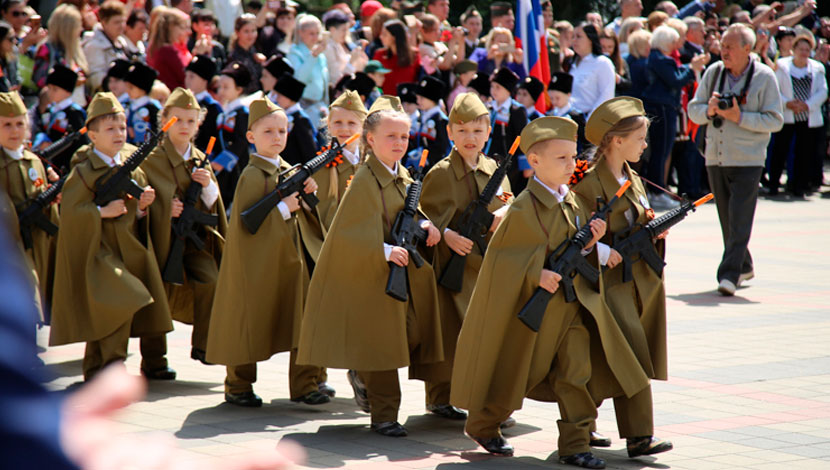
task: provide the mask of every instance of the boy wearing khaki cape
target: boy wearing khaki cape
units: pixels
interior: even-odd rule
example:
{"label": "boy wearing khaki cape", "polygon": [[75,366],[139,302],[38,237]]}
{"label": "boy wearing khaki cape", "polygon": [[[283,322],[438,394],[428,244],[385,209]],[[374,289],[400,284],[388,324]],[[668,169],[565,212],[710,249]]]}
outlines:
{"label": "boy wearing khaki cape", "polygon": [[[558,402],[560,410],[559,431],[559,454],[561,462],[587,468],[604,468],[605,462],[592,454],[589,445],[590,426],[597,416],[596,406],[586,386],[591,376],[590,341],[584,322],[596,322],[609,363],[628,394],[633,394],[647,386],[647,380],[612,319],[597,288],[579,275],[573,280],[578,301],[567,303],[558,289],[561,276],[570,273],[556,273],[546,268],[546,257],[561,243],[571,237],[591,216],[580,207],[566,185],[574,169],[577,125],[571,120],[555,117],[543,117],[531,122],[521,133],[521,146],[535,172],[525,191],[516,198],[489,244],[459,337],[453,371],[451,404],[470,410],[465,431],[490,453],[512,456],[514,450],[501,435],[499,424],[521,405],[525,397]],[[517,314],[538,287],[554,294],[547,307],[539,331],[535,332],[520,321]],[[589,250],[605,230],[604,220],[591,222],[592,241],[588,243]],[[592,263],[598,263],[591,251]]]}
{"label": "boy wearing khaki cape", "polygon": [[[278,155],[285,146],[288,121],[284,111],[265,97],[251,102],[247,138],[257,149],[243,171],[237,184],[227,237],[209,325],[206,358],[208,362],[226,365],[225,401],[239,406],[256,407],[262,406],[262,399],[253,392],[253,384],[256,380],[257,362],[266,360],[276,353],[291,351],[289,374],[290,397],[292,401],[315,405],[329,402],[330,398],[318,391],[320,367],[296,365],[295,355],[304,299],[309,278],[300,242],[296,211],[302,210],[296,193],[285,197],[269,214],[255,234],[250,233],[241,220],[241,213],[275,189],[281,172],[288,170],[291,166]],[[317,187],[310,177],[305,183],[305,193],[312,193]]]}
{"label": "boy wearing khaki cape", "polygon": [[[73,168],[63,188],[61,207],[61,228],[58,233],[53,313],[50,344],[59,345],[83,341],[87,342],[83,365],[84,379],[88,380],[109,363],[126,360],[129,337],[157,337],[173,329],[165,292],[149,234],[149,207],[156,196],[140,167],[131,173],[132,180],[145,189],[140,198],[117,199],[100,208],[94,202],[96,181],[114,172],[130,155],[123,148],[126,141],[126,119],[123,108],[114,95],[108,92],[96,94],[89,106],[86,124],[92,144],[81,151],[86,153]],[[176,373],[166,365],[165,351],[157,342],[141,340],[141,369],[144,374],[153,377],[173,378]]]}
{"label": "boy wearing khaki cape", "polygon": [[[498,163],[481,152],[490,134],[489,110],[474,93],[461,93],[456,99],[449,115],[448,133],[454,145],[449,155],[434,166],[425,177],[421,203],[424,212],[443,234],[443,241],[436,247],[433,262],[436,279],[440,279],[443,271],[454,253],[466,258],[460,293],[438,285],[438,296],[441,318],[445,361],[420,367],[431,377],[426,384],[426,405],[428,410],[435,414],[452,419],[465,419],[467,414],[449,404],[453,358],[458,335],[481,265],[483,253],[474,242],[458,233],[461,216],[470,204],[478,198],[498,167]],[[496,195],[487,209],[494,213],[494,219],[484,238],[485,247],[506,211],[512,197],[508,180],[504,178]]]}
{"label": "boy wearing khaki cape", "polygon": [[178,118],[159,145],[141,165],[157,195],[153,210],[150,214],[152,238],[159,267],[164,271],[176,235],[171,229],[183,209],[183,202],[191,184],[198,184],[202,186],[200,197],[194,206],[199,212],[215,215],[218,222],[215,228],[200,227],[195,231],[205,244],[204,248],[198,249],[190,239],[185,239],[183,285],[164,282],[173,319],[193,325],[191,357],[204,363],[211,309],[219,271],[218,266],[221,258],[223,238],[227,230],[227,221],[216,178],[209,164],[204,164],[205,154],[191,144],[198,130],[201,110],[195,96],[188,89],[176,88],[167,100],[161,113],[162,121],[166,122],[172,117]]}
{"label": "boy wearing khaki cape", "polygon": [[[9,232],[17,243],[25,261],[32,285],[36,288],[34,301],[39,311],[41,321],[48,323],[49,317],[49,303],[52,292],[56,238],[36,226],[31,227],[32,244],[30,248],[26,248],[21,235],[15,208],[19,211],[24,210],[27,205],[49,187],[49,182],[57,180],[58,176],[52,171],[47,172],[37,155],[25,149],[23,143],[25,139],[29,120],[25,105],[17,92],[0,93],[0,164],[0,189],[9,200],[1,204],[12,204],[5,208],[10,214],[2,219],[8,221]],[[42,212],[50,222],[58,227],[59,223],[57,203],[45,208]]]}

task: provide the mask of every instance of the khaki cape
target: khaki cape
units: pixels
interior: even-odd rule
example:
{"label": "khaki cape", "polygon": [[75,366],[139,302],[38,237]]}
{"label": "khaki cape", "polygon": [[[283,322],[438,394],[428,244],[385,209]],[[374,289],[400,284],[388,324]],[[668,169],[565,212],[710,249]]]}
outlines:
{"label": "khaki cape", "polygon": [[[390,267],[384,256],[383,243],[391,243],[390,228],[398,212],[403,208],[407,185],[413,181],[400,163],[395,176],[373,155],[358,170],[343,198],[323,247],[311,281],[301,334],[297,363],[328,367],[372,371],[390,370],[411,365],[407,336],[407,327],[417,329],[415,333],[420,344],[412,353],[412,364],[425,364],[443,361],[439,313],[436,298],[436,282],[429,260],[418,270],[411,261],[408,267],[410,306],[384,294]],[[412,307],[416,321],[407,326],[407,312]]]}
{"label": "khaki cape", "polygon": [[[663,278],[659,276],[643,261],[638,261],[632,266],[633,282],[622,283],[622,264],[603,273],[605,300],[637,358],[645,374],[652,378],[667,381],[666,299]],[[625,162],[624,172],[632,183],[630,187],[612,209],[609,219],[608,230],[602,241],[611,246],[616,233],[622,232],[630,227],[629,216],[635,224],[645,224],[649,220],[646,214],[648,201],[646,191],[639,176]],[[573,189],[581,205],[595,211],[597,196],[608,201],[621,186],[608,168],[604,159],[600,160]],[[608,369],[595,367],[591,386],[593,394],[599,388],[603,397],[613,396],[613,387],[609,389],[607,372],[603,378],[602,371]],[[662,254],[664,246],[663,241],[657,241],[658,252]]]}
{"label": "khaki cape", "polygon": [[[587,220],[587,213],[580,209],[570,192],[561,203],[535,179],[531,179],[526,190],[516,198],[490,242],[458,341],[451,387],[451,404],[471,410],[479,410],[492,403],[504,408],[520,409],[524,397],[548,401],[554,401],[551,368],[564,332],[581,308],[597,325],[601,343],[611,368],[629,397],[647,386],[648,381],[598,292],[580,275],[574,281],[578,302],[566,303],[561,292],[557,291],[548,306],[539,332],[533,332],[518,319],[517,314],[538,286],[547,255],[567,237],[572,237]],[[569,360],[591,360],[586,357]]]}
{"label": "khaki cape", "polygon": [[[131,336],[136,337],[161,334],[173,330],[165,292],[149,235],[149,215],[137,219],[138,199],[126,199],[127,213],[117,218],[102,219],[98,208],[93,201],[95,184],[99,179],[116,171],[95,154],[91,144],[71,172],[63,188],[61,207],[61,226],[58,236],[52,322],[50,345],[58,345],[76,342],[99,340],[109,335],[126,322],[131,322]],[[144,172],[139,168],[132,172],[132,178],[142,187],[148,185]],[[130,151],[122,148],[121,155],[122,161],[129,157]],[[152,204],[147,210],[152,213]]]}
{"label": "khaki cape", "polygon": [[[27,271],[31,274],[30,280],[39,290],[36,300],[43,321],[43,301],[48,305],[52,295],[56,243],[56,239],[37,227],[32,227],[32,249],[25,250],[15,210],[9,210],[8,226],[12,239],[16,241],[26,263]],[[15,160],[0,149],[0,187],[6,194],[11,204],[18,210],[25,208],[30,201],[47,189],[49,184],[45,169],[38,156],[25,149],[21,160]],[[54,204],[44,210],[52,224],[59,225],[58,205]]]}
{"label": "khaki cape", "polygon": [[242,172],[237,186],[211,315],[206,353],[208,362],[229,365],[243,365],[265,360],[277,353],[291,350],[296,347],[308,277],[301,249],[296,215],[286,221],[277,207],[272,209],[256,234],[251,234],[241,221],[241,213],[276,188],[279,173],[288,169],[289,165],[282,159],[280,168],[254,155]]}
{"label": "khaki cape", "polygon": [[[193,182],[190,176],[197,162],[205,158],[205,154],[191,144],[191,158],[186,162],[176,150],[169,138],[165,136],[161,145],[155,148],[141,166],[156,194],[151,215],[151,233],[156,258],[160,269],[164,269],[173,242],[171,210],[174,196],[183,202],[189,186]],[[191,241],[186,241],[185,251],[188,255],[189,264],[185,271],[185,284],[181,286],[165,283],[173,319],[188,324],[193,323],[193,289],[188,285],[187,270],[204,274],[216,272],[221,259],[224,237],[227,231],[227,220],[221,196],[219,196],[211,209],[207,208],[200,197],[195,207],[200,211],[217,215],[219,220],[218,226],[209,230],[199,229],[198,234],[206,244],[205,248],[196,256]],[[219,187],[210,165],[206,165],[212,181]],[[213,230],[217,231],[219,236],[215,235]]]}
{"label": "khaki cape", "polygon": [[[313,175],[314,180],[318,184],[317,195],[320,201],[313,212],[303,211],[298,218],[301,235],[305,247],[315,264],[319,257],[323,242],[333,221],[336,212],[350,180],[360,165],[352,165],[345,157],[343,162],[335,167],[325,168]],[[333,187],[332,182],[333,177],[337,181],[336,191],[332,194]]]}

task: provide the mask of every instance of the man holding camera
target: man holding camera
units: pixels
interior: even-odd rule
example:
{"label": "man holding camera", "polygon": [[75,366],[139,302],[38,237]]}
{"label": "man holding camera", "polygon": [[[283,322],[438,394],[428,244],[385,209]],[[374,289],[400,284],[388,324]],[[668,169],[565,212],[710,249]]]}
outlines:
{"label": "man holding camera", "polygon": [[754,277],[753,263],[748,247],[757,199],[759,185],[771,132],[781,130],[783,123],[782,105],[774,72],[767,66],[751,58],[750,54],[756,39],[753,30],[742,24],[733,24],[727,31],[721,41],[722,61],[709,67],[701,80],[694,98],[688,105],[689,119],[700,125],[707,125],[705,159],[711,189],[715,196],[724,245],[724,252],[717,274],[719,292],[724,295],[734,295],[736,289],[741,283]]}

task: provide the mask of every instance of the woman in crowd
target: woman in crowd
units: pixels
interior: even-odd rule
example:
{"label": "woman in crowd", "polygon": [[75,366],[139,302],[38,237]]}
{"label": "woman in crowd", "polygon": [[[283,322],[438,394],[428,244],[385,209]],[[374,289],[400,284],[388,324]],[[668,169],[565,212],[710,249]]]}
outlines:
{"label": "woman in crowd", "polygon": [[326,57],[323,53],[327,45],[322,40],[322,24],[317,17],[307,14],[302,14],[297,17],[297,23],[294,35],[294,43],[287,58],[295,70],[295,78],[306,85],[300,103],[304,111],[308,114],[313,126],[319,126],[322,118],[327,114],[328,101],[329,71]]}
{"label": "woman in crowd", "polygon": [[[700,73],[705,65],[707,59],[705,55],[699,55],[693,58],[689,65],[678,65],[673,56],[677,51],[680,36],[676,30],[668,26],[661,26],[654,31],[651,43],[652,48],[646,63],[647,83],[642,96],[646,112],[655,119],[649,129],[649,139],[652,151],[645,173],[646,177],[651,181],[662,186],[666,186],[666,173],[677,130],[678,110],[680,103],[681,89],[695,79],[695,72]],[[663,193],[652,192],[650,198],[651,204],[655,209],[664,210],[677,206],[677,202]]]}
{"label": "woman in crowd", "polygon": [[[190,63],[192,56],[187,47],[187,40],[191,33],[190,18],[180,10],[174,8],[158,7],[154,13],[156,17],[151,23],[147,53],[147,64],[159,73],[158,80],[165,84],[168,88],[173,89],[184,86],[185,67]],[[210,51],[199,51],[194,47],[196,54]]]}
{"label": "woman in crowd", "polygon": [[600,31],[600,41],[603,54],[612,60],[616,74],[615,81],[616,85],[615,90],[615,96],[626,95],[631,86],[630,74],[627,62],[623,60],[621,56],[619,39],[612,29],[608,28]]}
{"label": "woman in crowd", "polygon": [[631,82],[631,86],[626,94],[637,98],[642,99],[643,91],[647,83],[647,74],[646,69],[647,61],[651,48],[651,40],[652,34],[646,30],[640,30],[631,34],[628,39],[628,43],[629,55],[625,58],[629,68]]}
{"label": "woman in crowd", "polygon": [[559,34],[559,47],[560,53],[559,61],[564,72],[568,72],[573,63],[575,55],[572,49],[574,30],[573,26],[569,21],[556,21],[554,28]]}
{"label": "woman in crowd", "polygon": [[598,32],[593,24],[584,22],[575,29],[574,34],[573,49],[575,53],[575,60],[569,72],[573,77],[572,104],[574,110],[588,117],[594,109],[604,102],[614,97],[616,84],[616,70],[612,61],[603,55]]}
{"label": "woman in crowd", "polygon": [[418,66],[420,59],[419,53],[410,47],[408,37],[408,28],[399,20],[390,20],[384,23],[380,35],[380,39],[383,46],[375,52],[373,59],[380,61],[383,67],[391,70],[386,76],[382,89],[384,94],[391,95],[397,95],[397,84],[415,82],[418,76]]}
{"label": "woman in crowd", "polygon": [[353,74],[357,71],[362,71],[368,61],[368,57],[359,45],[349,41],[349,17],[338,9],[332,9],[323,15],[322,21],[329,36],[325,41],[325,55],[329,71],[329,86],[333,88],[343,76]]}
{"label": "woman in crowd", "polygon": [[15,32],[12,26],[4,21],[0,21],[0,73],[3,73],[0,77],[0,92],[8,92],[19,88],[20,80],[18,69],[18,60],[15,51]]}
{"label": "woman in crowd", "polygon": [[193,52],[195,48],[202,49],[201,45],[198,41],[206,41],[210,43],[208,55],[214,59],[218,68],[221,69],[227,60],[227,53],[224,46],[218,41],[214,39],[217,27],[217,21],[213,11],[206,9],[196,9],[191,15],[191,21],[192,33],[187,43],[189,49],[194,56],[199,54]]}
{"label": "woman in crowd", "polygon": [[39,47],[35,55],[33,75],[33,80],[39,89],[45,88],[48,73],[54,65],[60,63],[75,71],[78,75],[78,80],[72,96],[74,102],[83,107],[87,104],[84,86],[88,68],[87,61],[82,49],[80,40],[83,27],[81,13],[75,6],[66,4],[57,7],[50,17],[48,24],[48,40]]}
{"label": "woman in crowd", "polygon": [[822,106],[829,96],[824,65],[810,58],[816,42],[811,34],[798,35],[793,43],[793,55],[779,60],[776,72],[782,101],[784,105],[784,125],[781,131],[775,134],[769,167],[769,194],[774,195],[779,193],[780,178],[794,137],[795,147],[792,173],[788,173],[786,187],[788,192],[797,197],[802,197],[822,184],[822,159],[817,147],[824,124]]}
{"label": "woman in crowd", "polygon": [[234,24],[234,32],[229,42],[229,52],[228,61],[244,64],[252,78],[251,82],[246,85],[245,92],[247,95],[259,89],[259,82],[262,71],[262,64],[267,58],[255,49],[258,31],[256,25],[256,17],[252,14],[244,14],[237,18]]}
{"label": "woman in crowd", "polygon": [[503,67],[506,67],[518,75],[520,79],[524,78],[526,75],[523,64],[523,53],[521,49],[515,47],[515,42],[512,33],[508,29],[501,27],[495,27],[484,37],[484,47],[476,49],[469,59],[479,64],[479,72],[489,75],[491,75]]}
{"label": "woman in crowd", "polygon": [[629,53],[628,40],[631,34],[644,28],[643,21],[639,18],[630,17],[626,19],[621,23],[619,36],[618,37],[621,57],[622,56],[624,60]]}
{"label": "woman in crowd", "polygon": [[384,46],[380,38],[385,22],[398,18],[396,11],[389,8],[379,8],[372,16],[369,24],[371,33],[372,40],[366,48],[367,56],[373,58],[376,51],[386,46]]}

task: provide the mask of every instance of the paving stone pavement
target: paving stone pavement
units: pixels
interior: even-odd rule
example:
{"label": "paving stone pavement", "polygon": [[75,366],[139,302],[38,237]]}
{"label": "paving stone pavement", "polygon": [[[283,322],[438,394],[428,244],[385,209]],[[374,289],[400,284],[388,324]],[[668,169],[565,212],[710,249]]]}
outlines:
{"label": "paving stone pavement", "polygon": [[[629,460],[616,430],[613,407],[609,401],[600,408],[598,430],[615,440],[611,449],[596,451],[613,469],[830,469],[830,288],[826,279],[830,270],[830,199],[818,195],[801,202],[760,200],[751,245],[757,275],[729,299],[716,293],[715,271],[721,255],[721,241],[715,206],[709,203],[672,230],[668,240],[667,277],[670,380],[654,383],[656,435],[673,440],[675,450],[657,456]],[[344,370],[330,370],[330,381],[338,391],[331,404],[312,407],[288,401],[287,353],[260,364],[256,391],[266,401],[262,409],[242,409],[223,403],[224,367],[201,365],[189,358],[190,327],[178,324],[169,337],[169,360],[178,373],[178,381],[150,383],[147,399],[131,406],[119,417],[124,433],[141,434],[159,432],[175,436],[189,459],[198,460],[271,448],[282,439],[296,440],[308,450],[307,468],[392,469],[515,469],[568,468],[557,463],[557,406],[528,400],[514,415],[519,424],[504,433],[517,450],[514,458],[490,457],[463,435],[463,424],[425,415],[423,383],[406,380],[406,370],[401,370],[403,401],[400,418],[409,430],[409,438],[386,438],[368,431],[369,417],[356,409]],[[58,390],[80,380],[83,344],[50,348],[41,355],[54,377],[49,386]],[[127,368],[137,375],[139,364],[138,341],[132,340]],[[48,328],[38,334],[40,345],[47,344]]]}

